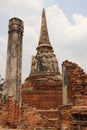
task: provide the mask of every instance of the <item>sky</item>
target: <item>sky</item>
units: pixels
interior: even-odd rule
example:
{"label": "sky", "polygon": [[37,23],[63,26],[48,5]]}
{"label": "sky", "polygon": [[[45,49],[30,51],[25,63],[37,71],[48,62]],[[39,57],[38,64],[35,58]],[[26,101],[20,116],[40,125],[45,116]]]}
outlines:
{"label": "sky", "polygon": [[40,32],[41,19],[42,9],[45,8],[46,12],[47,23],[50,40],[57,58],[58,60],[59,66],[61,71],[61,66],[63,61],[68,60],[78,64],[78,65],[82,67],[86,73],[87,71],[87,0],[24,0],[26,1],[20,0],[0,0],[0,73],[2,76],[2,78],[5,78],[6,64],[7,49],[8,39],[8,27],[9,19],[14,18],[12,17],[17,17],[23,20],[24,24],[23,48],[22,69],[22,83],[29,76],[31,63],[32,56],[36,54],[36,48],[38,44]]}

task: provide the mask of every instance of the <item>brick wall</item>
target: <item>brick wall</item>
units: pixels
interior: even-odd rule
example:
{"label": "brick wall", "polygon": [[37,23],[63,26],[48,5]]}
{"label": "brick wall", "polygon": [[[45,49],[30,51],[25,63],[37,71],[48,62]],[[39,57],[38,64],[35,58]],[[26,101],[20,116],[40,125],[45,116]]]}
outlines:
{"label": "brick wall", "polygon": [[62,82],[59,80],[55,81],[51,79],[52,80],[44,79],[38,79],[34,77],[34,79],[32,78],[26,80],[22,87],[22,105],[24,104],[28,104],[32,107],[38,109],[51,109],[51,108],[55,109],[59,107],[61,104],[62,106]]}
{"label": "brick wall", "polygon": [[33,108],[35,108],[35,110],[48,119],[48,123],[46,125],[47,129],[49,126],[53,130],[55,125],[58,120],[58,108],[61,104],[62,106],[62,80],[61,80],[57,78],[58,79],[54,78],[56,77],[52,78],[53,76],[48,77],[48,76],[44,75],[46,76],[41,75],[39,76],[34,76],[27,78],[27,79],[23,85],[22,86],[22,106],[27,105]]}
{"label": "brick wall", "polygon": [[79,67],[76,63],[68,62],[70,61],[65,61],[65,63],[64,61],[62,65],[63,71],[63,76],[64,78],[63,89],[66,85],[67,87],[67,96],[66,94],[67,98],[67,102],[68,104],[81,105],[85,105],[87,104],[86,100],[87,98],[86,94],[87,96],[87,90],[86,92],[87,86],[87,74],[83,71],[84,70],[80,68],[82,67]]}

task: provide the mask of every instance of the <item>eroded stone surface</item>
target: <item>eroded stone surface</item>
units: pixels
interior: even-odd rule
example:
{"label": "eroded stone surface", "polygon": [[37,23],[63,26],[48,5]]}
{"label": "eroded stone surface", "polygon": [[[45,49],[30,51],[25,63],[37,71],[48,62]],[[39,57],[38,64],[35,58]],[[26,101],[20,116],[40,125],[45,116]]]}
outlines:
{"label": "eroded stone surface", "polygon": [[87,85],[87,74],[83,71],[84,70],[80,68],[82,67],[79,67],[76,63],[68,62],[70,61],[65,61],[62,66],[63,66],[63,88],[64,90],[66,86],[67,90],[66,88],[67,93],[66,98],[67,102],[66,104],[81,105],[87,105],[86,99],[87,91],[86,93]]}
{"label": "eroded stone surface", "polygon": [[46,73],[48,74],[52,72],[58,73],[60,74],[59,68],[58,66],[58,62],[55,54],[54,53],[52,46],[50,42],[47,28],[46,18],[45,14],[45,10],[43,8],[42,16],[41,29],[40,33],[40,37],[38,45],[39,46],[35,49],[37,49],[37,54],[35,56],[34,55],[32,59],[31,70],[30,75],[39,74],[46,74]]}
{"label": "eroded stone surface", "polygon": [[65,99],[65,101],[63,97],[64,102],[63,103],[67,104],[65,105],[64,105],[59,108],[58,115],[59,119],[58,120],[58,130],[62,129],[63,130],[79,130],[83,129],[81,130],[87,129],[87,95],[86,91],[87,85],[87,74],[75,63],[70,62],[68,61],[64,61],[62,67],[63,65],[63,89],[67,88],[65,92],[65,94],[63,94],[63,96],[66,95]]}
{"label": "eroded stone surface", "polygon": [[21,83],[22,67],[22,40],[24,27],[23,25],[23,21],[17,18],[13,18],[9,20],[9,28],[8,35],[9,33],[8,37],[8,41],[7,56],[6,72],[5,83],[5,94],[4,92],[5,96],[7,94],[9,96],[15,96],[15,98],[18,102],[20,98],[20,89]]}
{"label": "eroded stone surface", "polygon": [[[32,58],[31,71],[29,76],[21,86],[21,108],[19,103],[20,93],[19,95],[20,88],[21,78],[20,80],[21,74],[21,53],[23,52],[18,53],[18,58],[17,56],[16,48],[16,44],[19,43],[17,50],[18,48],[21,48],[20,41],[22,37],[23,29],[22,21],[16,18],[11,19],[9,25],[9,38],[10,42],[8,49],[8,54],[7,52],[8,58],[7,63],[6,80],[8,91],[3,92],[8,95],[7,98],[6,102],[1,99],[0,100],[0,130],[9,130],[7,129],[14,130],[12,129],[21,130],[87,130],[87,74],[75,63],[70,62],[68,61],[64,61],[62,65],[62,76],[60,73],[58,65],[58,62],[55,55],[51,44],[49,39],[46,20],[45,14],[45,10],[43,10],[42,15],[42,19],[40,37],[39,41],[38,46],[36,49],[37,51],[36,55]],[[11,45],[12,40],[14,44],[15,45]],[[18,63],[18,66],[16,66],[16,63]],[[10,66],[12,70],[10,72]],[[17,86],[14,84],[18,83]]]}

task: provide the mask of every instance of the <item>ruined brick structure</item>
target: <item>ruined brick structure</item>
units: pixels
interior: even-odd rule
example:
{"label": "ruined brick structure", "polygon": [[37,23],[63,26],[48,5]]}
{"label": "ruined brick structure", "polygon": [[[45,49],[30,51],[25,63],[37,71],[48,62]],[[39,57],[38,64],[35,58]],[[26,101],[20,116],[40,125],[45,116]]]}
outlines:
{"label": "ruined brick structure", "polygon": [[36,55],[32,57],[32,60],[30,73],[23,84],[21,86],[22,54],[22,47],[23,25],[23,21],[17,18],[13,18],[9,20],[9,32],[8,43],[7,58],[6,71],[5,90],[3,91],[3,95],[4,95],[2,99],[0,99],[0,130],[14,129],[19,130],[87,130],[87,74],[75,63],[70,62],[66,60],[66,61],[63,62],[62,67],[62,74],[60,74],[60,72],[57,59],[50,41],[49,38],[46,19],[45,12],[43,8],[42,15],[41,28],[39,41],[36,50],[37,51]]}
{"label": "ruined brick structure", "polygon": [[19,20],[21,19],[15,18],[13,18],[9,20],[9,28],[8,35],[9,33],[8,38],[8,42],[7,57],[6,72],[6,77],[5,81],[6,83],[7,95],[13,97],[11,96],[15,96],[15,100],[16,98],[17,102],[20,98],[20,88],[21,84],[22,68],[22,45],[23,29],[23,21]]}
{"label": "ruined brick structure", "polygon": [[14,128],[18,121],[19,115],[20,100],[21,94],[20,96],[21,85],[22,69],[22,42],[23,32],[24,28],[23,21],[17,18],[13,18],[9,20],[9,24],[8,39],[7,57],[6,70],[5,84],[4,86],[5,88],[3,92],[3,97],[5,105],[4,103],[2,109],[5,112],[1,114],[2,118],[2,120],[3,124],[7,125],[7,124]]}
{"label": "ruined brick structure", "polygon": [[68,62],[70,61],[65,61],[65,63],[64,61],[62,65],[63,75],[63,95],[65,99],[63,99],[63,101],[64,105],[59,107],[58,114],[58,130],[62,129],[67,130],[87,130],[87,75],[76,63]]}
{"label": "ruined brick structure", "polygon": [[53,128],[55,123],[58,119],[57,117],[58,109],[59,106],[62,105],[62,77],[59,70],[58,63],[58,62],[55,55],[51,44],[49,39],[47,27],[45,12],[44,8],[42,14],[41,30],[40,33],[40,37],[37,49],[37,54],[32,58],[31,71],[29,76],[26,80],[24,84],[22,86],[22,106],[26,104],[33,108],[35,108],[39,113],[43,115],[49,120],[50,124],[49,123],[47,127],[46,125],[46,128],[51,127]]}

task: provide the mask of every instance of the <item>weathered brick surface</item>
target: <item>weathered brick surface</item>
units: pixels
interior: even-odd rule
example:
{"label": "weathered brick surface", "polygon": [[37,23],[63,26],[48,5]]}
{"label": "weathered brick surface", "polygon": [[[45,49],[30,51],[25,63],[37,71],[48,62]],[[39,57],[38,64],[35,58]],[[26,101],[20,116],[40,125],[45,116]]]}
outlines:
{"label": "weathered brick surface", "polygon": [[36,128],[40,129],[39,128],[45,129],[49,126],[48,125],[50,122],[47,117],[46,117],[42,114],[40,114],[40,113],[35,110],[37,109],[32,109],[30,106],[26,105],[24,105],[21,110],[20,115],[20,119],[19,123],[18,128],[30,130],[34,130]]}
{"label": "weathered brick surface", "polygon": [[25,81],[25,82],[22,87],[22,105],[24,104],[28,104],[32,107],[38,109],[49,109],[53,108],[54,109],[58,108],[59,105],[62,105],[62,84],[61,80],[59,80],[55,81],[51,79],[51,80],[46,79],[44,80],[39,79],[41,78],[41,76],[40,74],[40,78],[36,78],[36,75],[35,77],[31,77]]}
{"label": "weathered brick surface", "polygon": [[42,76],[44,75],[39,75],[39,77],[37,76],[30,76],[25,82],[22,86],[22,106],[26,104],[27,105],[28,105],[33,108],[35,108],[37,112],[47,118],[50,121],[45,125],[48,127],[54,127],[55,124],[58,119],[58,109],[57,109],[61,104],[62,106],[62,81],[60,79],[54,80],[52,79],[53,75],[49,76],[52,77],[50,79],[48,78],[50,77],[46,75]]}
{"label": "weathered brick surface", "polygon": [[68,61],[64,61],[62,67],[63,65],[63,71],[65,68],[64,75],[65,80],[64,78],[64,84],[68,85],[67,86],[67,95],[68,103],[71,103],[77,105],[87,105],[87,100],[86,102],[87,96],[86,92],[87,94],[86,88],[87,90],[87,74],[83,71],[84,70],[80,68],[82,67],[80,67],[75,63],[70,62]]}
{"label": "weathered brick surface", "polygon": [[14,97],[10,98],[9,98],[7,106],[8,108],[7,107],[8,111],[8,117],[7,122],[8,120],[9,125],[13,125],[15,128],[15,125],[17,125],[19,113],[19,107],[17,101],[16,103]]}
{"label": "weathered brick surface", "polygon": [[[23,23],[20,19],[16,18],[11,19],[9,22],[9,35],[7,57],[7,62],[6,79],[7,91],[8,99],[6,105],[5,103],[4,111],[4,115],[2,115],[4,124],[9,128],[15,128],[18,126],[20,128],[32,130],[38,127],[45,129],[49,127],[53,130],[56,122],[58,118],[57,117],[57,110],[58,106],[62,105],[62,82],[57,59],[55,54],[54,53],[53,48],[50,42],[47,27],[45,12],[43,8],[42,17],[41,28],[41,32],[39,41],[38,46],[36,49],[37,51],[36,55],[32,58],[31,70],[29,78],[28,78],[22,86],[21,95],[21,108],[20,110],[18,105],[20,101],[20,94],[21,74],[21,70],[22,50],[22,45],[23,27]],[[32,108],[32,110],[29,109]],[[33,110],[36,109],[35,111]]]}
{"label": "weathered brick surface", "polygon": [[31,69],[29,77],[26,80],[21,87],[21,108],[19,107],[20,101],[20,95],[21,75],[21,71],[22,49],[22,45],[23,23],[20,19],[14,18],[10,20],[9,27],[9,40],[7,56],[7,62],[6,79],[7,91],[5,91],[6,97],[8,94],[8,99],[4,105],[1,99],[0,102],[0,130],[14,130],[12,129],[21,130],[87,130],[87,74],[75,63],[70,62],[68,61],[64,61],[62,65],[62,76],[61,76],[58,65],[58,62],[55,55],[51,44],[49,38],[45,14],[45,10],[43,10],[42,16],[41,31],[38,46],[36,49],[37,53],[32,59]]}
{"label": "weathered brick surface", "polygon": [[71,123],[72,117],[70,111],[71,110],[71,106],[67,105],[64,105],[60,107],[58,111],[58,123],[57,127],[59,127],[56,129],[60,130],[60,128],[63,130],[69,130],[70,129],[71,130],[70,121]]}
{"label": "weathered brick surface", "polygon": [[65,130],[87,130],[87,106],[71,106],[65,105],[67,106],[62,106],[59,108],[58,115],[59,119],[58,120],[58,130],[60,130],[60,128],[64,129]]}
{"label": "weathered brick surface", "polygon": [[1,99],[0,100],[0,126],[2,123],[2,104],[3,106]]}
{"label": "weathered brick surface", "polygon": [[4,103],[0,111],[0,116],[1,114],[0,118],[0,122],[1,126],[8,128],[16,128],[17,126],[18,121],[19,117],[19,107],[17,102],[15,102],[15,98],[13,97],[9,97],[7,102],[6,103],[5,105]]}
{"label": "weathered brick surface", "polygon": [[[80,129],[85,130],[83,129],[87,130],[87,91],[86,93],[87,85],[87,75],[77,64],[67,61],[66,60],[63,64],[63,81],[64,79],[63,83],[63,87],[67,87],[67,104],[65,107],[64,105],[59,108],[58,115],[59,119],[58,120],[58,129],[63,128],[61,129],[68,130],[82,130]],[[72,103],[72,105],[68,105],[68,104]]]}
{"label": "weathered brick surface", "polygon": [[24,27],[23,25],[23,21],[20,19],[13,17],[15,18],[11,18],[9,21],[8,40],[7,56],[6,70],[5,81],[5,86],[7,94],[7,95],[13,97],[11,96],[15,96],[15,99],[18,101],[20,101],[20,88],[21,84],[22,68],[22,40]]}

